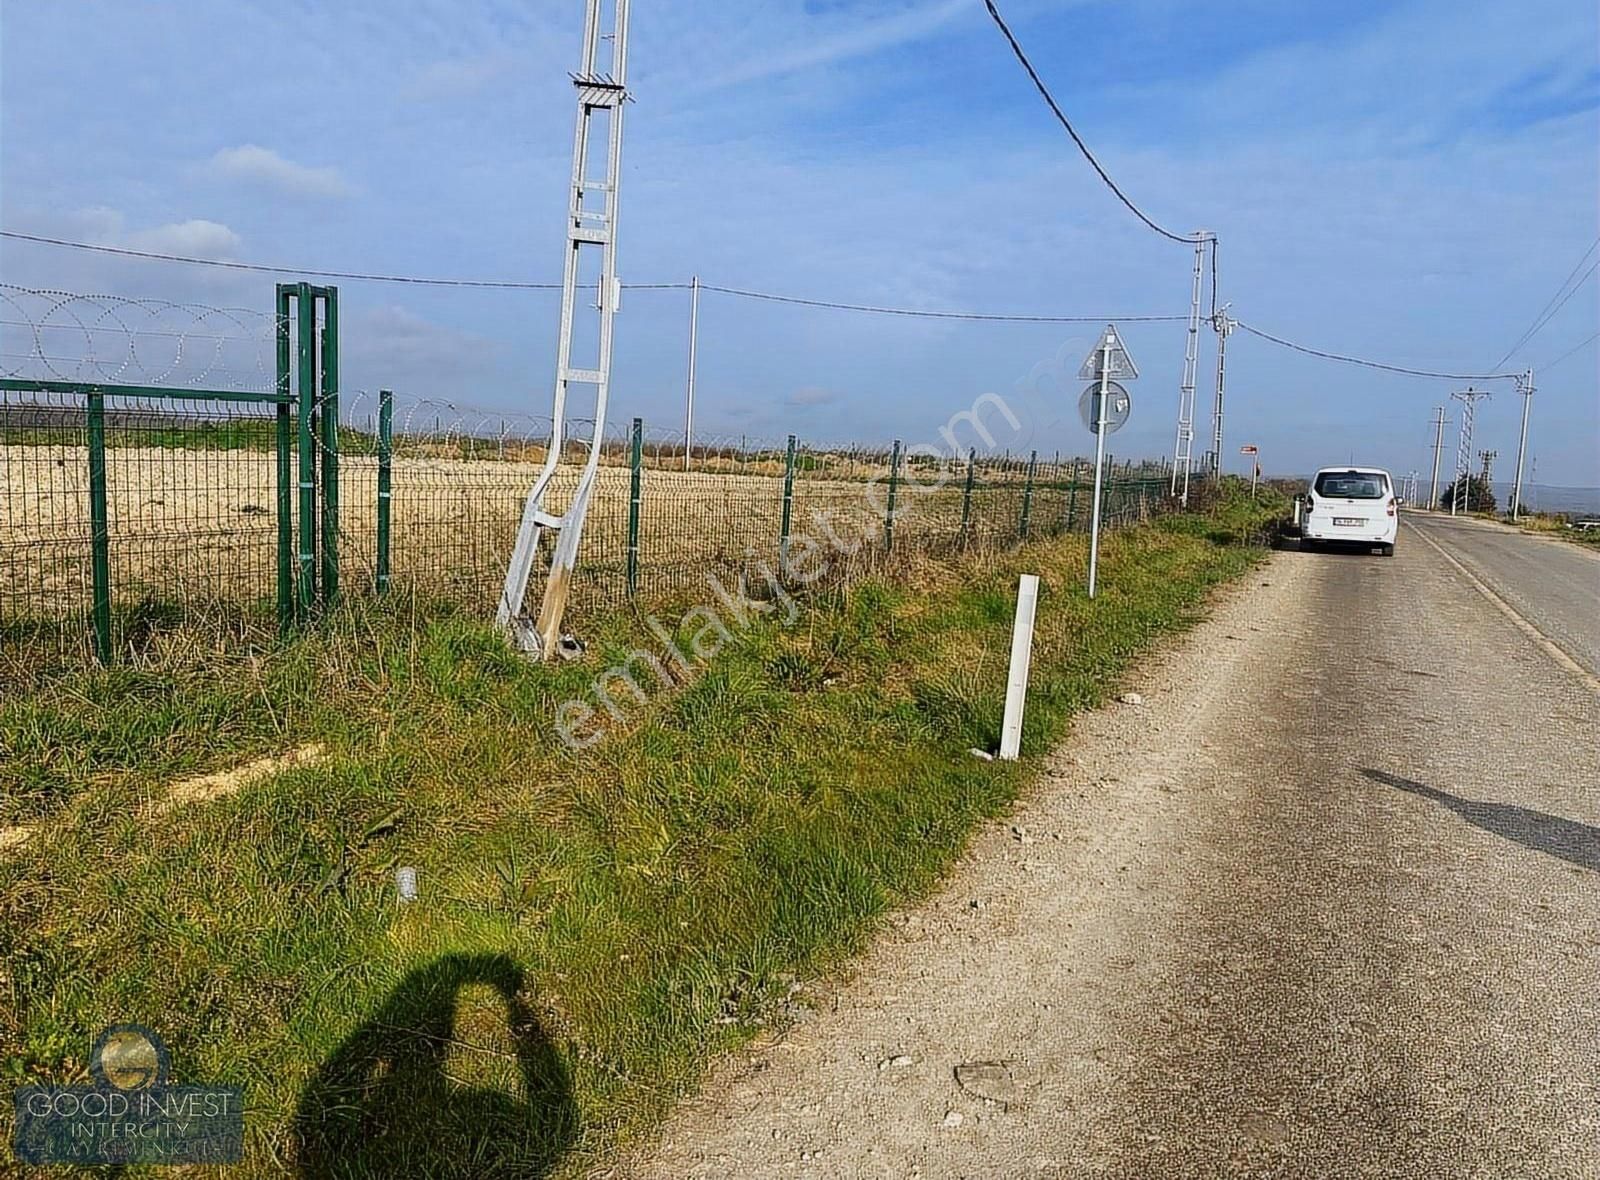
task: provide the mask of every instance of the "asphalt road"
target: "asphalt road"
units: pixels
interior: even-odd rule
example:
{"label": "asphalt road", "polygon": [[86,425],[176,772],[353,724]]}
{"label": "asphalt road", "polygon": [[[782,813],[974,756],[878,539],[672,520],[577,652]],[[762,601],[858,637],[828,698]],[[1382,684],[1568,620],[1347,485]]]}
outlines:
{"label": "asphalt road", "polygon": [[669,1121],[662,1138],[609,1173],[631,1177],[1354,1177],[1594,1180],[1600,1161],[1600,688],[1511,618],[1416,533],[1424,531],[1495,583],[1498,592],[1593,657],[1597,613],[1547,590],[1570,560],[1532,537],[1480,538],[1460,525],[1406,523],[1396,557],[1282,552],[1179,647],[1147,663],[1131,685],[1145,697],[1084,718],[1033,795],[1005,822],[983,833],[939,894],[892,923],[850,979],[815,994],[813,1015],[729,1063]]}
{"label": "asphalt road", "polygon": [[1500,525],[1433,514],[1407,514],[1406,523],[1441,546],[1525,618],[1593,674],[1600,675],[1600,552],[1554,539],[1527,536]]}

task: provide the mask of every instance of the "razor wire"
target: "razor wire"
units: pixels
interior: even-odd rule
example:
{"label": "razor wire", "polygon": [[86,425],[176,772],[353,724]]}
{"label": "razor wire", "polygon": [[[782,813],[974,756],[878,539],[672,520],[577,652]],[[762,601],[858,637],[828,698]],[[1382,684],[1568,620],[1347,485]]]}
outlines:
{"label": "razor wire", "polygon": [[0,283],[0,376],[29,380],[258,392],[272,391],[276,381],[276,352],[280,325],[276,314],[249,309],[102,294],[81,294]]}

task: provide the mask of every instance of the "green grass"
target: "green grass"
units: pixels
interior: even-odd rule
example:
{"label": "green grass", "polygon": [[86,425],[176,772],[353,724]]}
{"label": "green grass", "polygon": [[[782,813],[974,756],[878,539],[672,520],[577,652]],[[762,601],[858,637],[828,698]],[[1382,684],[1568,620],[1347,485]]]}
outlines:
{"label": "green grass", "polygon": [[1571,514],[1526,513],[1516,523],[1523,531],[1532,532],[1588,547],[1600,547],[1600,529],[1580,530],[1570,527]]}
{"label": "green grass", "polygon": [[[1074,713],[1103,700],[1136,653],[1197,617],[1209,589],[1259,561],[1260,548],[1216,542],[1250,537],[1268,512],[1230,502],[1215,515],[1175,518],[1106,539],[1098,600],[1084,597],[1085,539],[1064,537],[926,575],[917,587],[873,582],[807,602],[794,626],[756,625],[682,689],[657,695],[589,751],[572,755],[550,737],[553,710],[648,636],[638,619],[619,614],[591,630],[586,664],[536,667],[509,653],[493,630],[462,616],[413,617],[403,602],[346,612],[276,656],[181,672],[118,670],[74,676],[0,707],[0,822],[46,823],[47,836],[0,857],[0,1043],[10,1080],[78,1081],[94,1034],[111,1022],[145,1022],[167,1038],[179,1079],[245,1085],[249,1142],[245,1175],[279,1175],[297,1157],[308,1174],[513,1176],[575,1173],[654,1121],[715,1056],[769,1022],[794,985],[863,946],[880,916],[934,885],[980,821],[1003,812]],[[1023,570],[1042,576],[1022,764],[983,763],[966,750],[997,743],[1016,577]],[[175,777],[316,741],[329,759],[157,819],[147,809]],[[411,906],[395,901],[392,869],[417,865],[423,896]]]}

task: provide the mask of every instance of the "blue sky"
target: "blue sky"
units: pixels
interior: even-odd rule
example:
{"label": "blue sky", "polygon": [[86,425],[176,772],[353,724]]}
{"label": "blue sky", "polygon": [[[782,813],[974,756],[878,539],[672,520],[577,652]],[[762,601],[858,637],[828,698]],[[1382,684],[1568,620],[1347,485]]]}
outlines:
{"label": "blue sky", "polygon": [[[1162,223],[1221,235],[1222,296],[1246,322],[1320,347],[1423,367],[1480,372],[1518,337],[1599,233],[1600,21],[1592,0],[1371,0],[1342,4],[1010,1],[1009,21],[1109,171]],[[581,3],[412,0],[0,3],[0,221],[7,229],[218,258],[396,273],[552,280],[559,277]],[[975,0],[791,0],[736,5],[635,0],[620,251],[625,282],[704,281],[854,302],[1095,316],[1185,313],[1191,254],[1145,230],[1101,187],[1039,102]],[[1087,350],[1093,328],[890,320],[706,296],[702,307],[699,421],[708,431],[833,439],[931,438],[948,416],[990,389],[1027,403],[1027,446],[1082,452],[1090,440],[1075,421],[1076,388],[1019,391],[1040,365]],[[556,330],[554,296],[341,283],[345,384],[499,410],[547,413]],[[1227,452],[1255,441],[1270,471],[1300,471],[1351,457],[1426,471],[1430,413],[1453,386],[1328,364],[1237,334],[1230,342]],[[0,280],[25,285],[269,308],[273,278],[113,259],[0,242]],[[618,321],[613,418],[680,423],[688,305],[681,292],[632,292]],[[1600,485],[1600,401],[1593,344],[1540,375],[1531,442],[1541,483]],[[1123,334],[1142,371],[1118,454],[1169,454],[1183,344],[1182,325],[1126,324]],[[1596,329],[1599,284],[1593,278],[1510,363],[1552,361]],[[1480,410],[1478,439],[1509,473],[1519,406],[1508,385]],[[1214,342],[1202,346],[1202,410],[1207,411]]]}

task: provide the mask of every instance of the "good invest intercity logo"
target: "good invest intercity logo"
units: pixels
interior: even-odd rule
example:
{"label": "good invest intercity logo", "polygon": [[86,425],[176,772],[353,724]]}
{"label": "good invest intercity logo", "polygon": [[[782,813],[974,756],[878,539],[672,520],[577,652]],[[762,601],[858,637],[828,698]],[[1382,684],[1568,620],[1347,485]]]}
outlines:
{"label": "good invest intercity logo", "polygon": [[240,1087],[170,1085],[170,1060],[165,1045],[155,1033],[139,1025],[123,1024],[106,1029],[95,1042],[89,1061],[93,1084],[68,1087],[26,1086],[16,1090],[15,1150],[19,1161],[32,1164],[69,1163],[85,1165],[131,1163],[235,1163],[243,1156],[243,1107]]}

